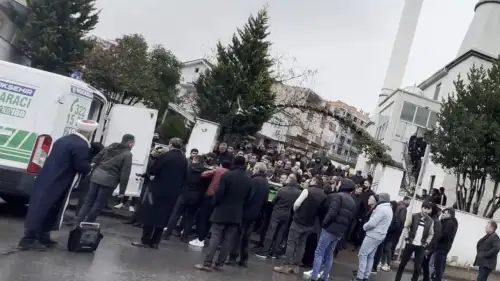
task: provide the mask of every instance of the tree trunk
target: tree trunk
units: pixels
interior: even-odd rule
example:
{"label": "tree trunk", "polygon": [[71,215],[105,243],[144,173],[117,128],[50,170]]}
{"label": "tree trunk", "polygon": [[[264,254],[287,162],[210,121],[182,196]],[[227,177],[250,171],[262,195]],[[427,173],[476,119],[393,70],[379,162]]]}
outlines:
{"label": "tree trunk", "polygon": [[500,199],[496,198],[498,199],[496,199],[497,201],[489,211],[486,216],[486,217],[492,219],[494,215],[499,208],[500,210]]}
{"label": "tree trunk", "polygon": [[462,210],[466,209],[465,208],[465,199],[467,195],[467,190],[463,187],[465,186],[466,174],[456,173],[455,172],[456,182],[456,188],[455,186],[457,205],[457,209]]}
{"label": "tree trunk", "polygon": [[466,203],[465,207],[466,205],[465,211],[467,212],[471,212],[472,202],[476,193],[477,188],[478,180],[477,178],[471,179],[473,178],[470,178],[470,182],[468,192],[469,193],[467,197]]}
{"label": "tree trunk", "polygon": [[483,213],[483,217],[487,217],[488,212],[489,214],[490,209],[493,205],[498,196],[497,194],[500,181],[495,181],[491,199],[489,200],[488,201],[487,205],[484,210]]}
{"label": "tree trunk", "polygon": [[479,185],[477,189],[475,203],[474,201],[472,213],[476,215],[478,214],[479,208],[481,204],[482,200],[484,196],[484,193],[486,181],[486,175],[484,175],[480,178],[479,183]]}

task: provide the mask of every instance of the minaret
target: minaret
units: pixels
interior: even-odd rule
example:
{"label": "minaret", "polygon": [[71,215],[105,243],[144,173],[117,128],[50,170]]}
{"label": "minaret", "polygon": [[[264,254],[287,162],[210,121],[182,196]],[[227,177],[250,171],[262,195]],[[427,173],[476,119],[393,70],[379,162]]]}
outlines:
{"label": "minaret", "polygon": [[376,106],[373,113],[370,116],[371,122],[375,123],[368,128],[368,132],[373,136],[375,135],[379,120],[378,119],[380,110],[379,105],[387,96],[395,90],[401,87],[409,57],[421,10],[422,10],[423,0],[406,0],[404,6],[395,40],[386,72],[384,83],[378,98]]}
{"label": "minaret", "polygon": [[401,87],[409,57],[421,10],[423,4],[423,0],[406,0],[401,17],[395,41],[394,43],[381,93],[379,95],[377,106],[393,91]]}
{"label": "minaret", "polygon": [[496,57],[500,54],[500,0],[480,0],[475,7],[475,15],[470,25],[457,55],[457,57],[465,53],[470,50],[476,50],[491,56]]}

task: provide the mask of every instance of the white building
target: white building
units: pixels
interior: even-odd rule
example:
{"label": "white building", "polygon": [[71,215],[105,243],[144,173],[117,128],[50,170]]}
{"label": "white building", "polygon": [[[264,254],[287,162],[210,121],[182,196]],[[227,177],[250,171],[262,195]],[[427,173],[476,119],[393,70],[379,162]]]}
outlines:
{"label": "white building", "polygon": [[[378,105],[378,119],[374,129],[376,138],[391,148],[390,154],[395,161],[404,163],[403,156],[410,136],[416,133],[420,134],[435,125],[437,119],[436,114],[440,109],[440,103],[443,98],[447,98],[449,94],[454,92],[454,83],[459,73],[466,83],[467,74],[472,66],[489,68],[500,52],[500,31],[497,26],[500,21],[500,1],[480,0],[475,7],[475,15],[460,48],[456,58],[435,73],[417,86],[394,90],[380,101]],[[456,180],[454,175],[448,173],[439,166],[429,161],[423,177],[422,188],[426,189],[444,187],[448,198],[447,204],[450,206],[455,203],[455,190]],[[365,157],[360,157],[356,167],[366,171],[367,167]],[[490,198],[492,189],[487,186],[484,198]],[[483,202],[478,214],[482,214],[482,209],[487,205]],[[500,218],[498,212],[494,218]],[[486,185],[492,185],[491,181]]]}
{"label": "white building", "polygon": [[25,56],[16,46],[18,39],[18,35],[19,31],[11,20],[8,15],[10,11],[8,10],[13,6],[17,11],[21,12],[25,11],[26,7],[26,1],[18,0],[0,0],[0,60],[3,60],[16,63],[25,65],[29,65],[29,60]]}

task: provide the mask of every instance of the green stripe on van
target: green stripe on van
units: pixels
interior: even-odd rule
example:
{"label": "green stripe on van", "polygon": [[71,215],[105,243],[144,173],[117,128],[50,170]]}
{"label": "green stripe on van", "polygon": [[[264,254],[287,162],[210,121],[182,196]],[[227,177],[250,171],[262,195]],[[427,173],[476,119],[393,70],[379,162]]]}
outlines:
{"label": "green stripe on van", "polygon": [[0,159],[3,159],[27,164],[28,163],[37,137],[37,133],[22,130],[18,130],[14,128],[0,126]]}
{"label": "green stripe on van", "polygon": [[30,159],[29,157],[21,157],[19,156],[6,153],[4,153],[0,151],[0,159],[11,160],[9,161],[19,162],[21,163],[28,164]]}

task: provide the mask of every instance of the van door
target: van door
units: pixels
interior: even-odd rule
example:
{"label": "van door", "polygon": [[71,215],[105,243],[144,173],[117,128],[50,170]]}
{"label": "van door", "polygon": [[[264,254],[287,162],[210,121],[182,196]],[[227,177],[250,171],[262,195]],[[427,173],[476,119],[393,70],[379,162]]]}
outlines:
{"label": "van door", "polygon": [[110,113],[104,134],[104,144],[106,147],[113,143],[120,142],[123,134],[131,134],[135,136],[136,143],[132,151],[133,157],[131,173],[125,195],[135,197],[139,197],[142,186],[142,179],[135,174],[142,174],[146,172],[149,155],[157,118],[157,110],[123,105],[114,105]]}
{"label": "van door", "polygon": [[69,93],[59,102],[64,105],[60,107],[52,135],[53,139],[57,139],[62,136],[66,136],[75,132],[77,128],[77,121],[87,119],[93,99],[93,94],[91,90],[87,89],[82,86],[70,85],[71,86],[65,90]]}

